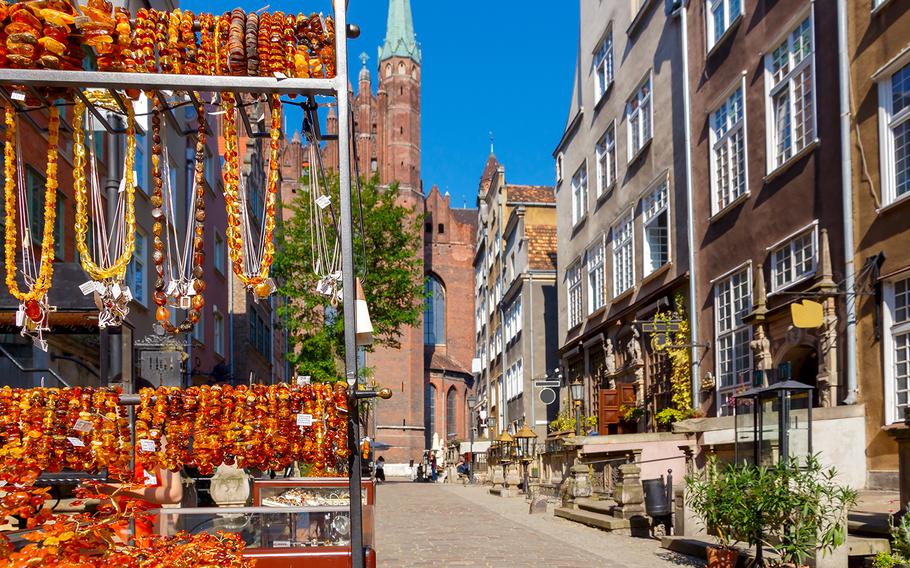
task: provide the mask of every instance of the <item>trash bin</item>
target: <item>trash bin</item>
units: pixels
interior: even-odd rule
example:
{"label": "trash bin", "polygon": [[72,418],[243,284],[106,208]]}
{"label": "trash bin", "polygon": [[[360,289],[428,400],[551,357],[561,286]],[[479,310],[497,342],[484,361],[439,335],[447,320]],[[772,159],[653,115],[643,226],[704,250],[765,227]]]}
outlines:
{"label": "trash bin", "polygon": [[665,482],[663,478],[659,478],[643,480],[642,482],[644,494],[646,513],[652,517],[660,517],[671,513],[671,506],[668,500]]}

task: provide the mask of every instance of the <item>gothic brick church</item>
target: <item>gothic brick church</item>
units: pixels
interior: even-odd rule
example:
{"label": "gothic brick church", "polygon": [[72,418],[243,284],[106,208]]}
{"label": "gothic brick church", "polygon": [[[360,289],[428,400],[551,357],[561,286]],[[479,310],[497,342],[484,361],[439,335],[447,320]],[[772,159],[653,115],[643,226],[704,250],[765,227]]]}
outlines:
{"label": "gothic brick church", "polygon": [[[377,173],[383,186],[398,181],[399,201],[425,216],[422,259],[428,294],[422,325],[403,330],[400,349],[378,348],[366,355],[366,365],[373,369],[375,380],[394,391],[392,399],[378,402],[367,433],[382,449],[377,453],[386,459],[388,473],[394,475],[399,465],[421,460],[423,450],[455,439],[467,440],[469,416],[466,399],[472,384],[471,363],[473,356],[473,259],[477,217],[477,209],[451,208],[449,194],[441,195],[436,185],[425,196],[421,176],[421,51],[415,35],[410,0],[390,0],[385,41],[378,51],[377,89],[374,95],[367,54],[362,54],[357,93],[352,95],[357,166],[362,177]],[[298,135],[285,147],[282,172],[284,180],[297,180],[304,155]],[[328,144],[323,151],[326,168],[337,170],[337,144]],[[327,117],[326,132],[337,133],[337,117],[332,109]]]}

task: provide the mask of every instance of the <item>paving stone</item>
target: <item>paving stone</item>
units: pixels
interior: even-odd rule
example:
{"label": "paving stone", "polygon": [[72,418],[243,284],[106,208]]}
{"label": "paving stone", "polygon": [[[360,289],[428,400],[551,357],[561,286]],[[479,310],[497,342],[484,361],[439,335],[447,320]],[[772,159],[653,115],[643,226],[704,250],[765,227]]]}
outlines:
{"label": "paving stone", "polygon": [[590,566],[641,568],[657,568],[665,566],[704,566],[702,561],[662,549],[657,540],[620,536],[555,517],[550,513],[543,515],[528,515],[528,502],[523,498],[502,498],[489,495],[486,487],[402,482],[393,481],[382,485],[377,489],[376,542],[378,565],[384,568],[438,566],[534,567],[571,568]]}

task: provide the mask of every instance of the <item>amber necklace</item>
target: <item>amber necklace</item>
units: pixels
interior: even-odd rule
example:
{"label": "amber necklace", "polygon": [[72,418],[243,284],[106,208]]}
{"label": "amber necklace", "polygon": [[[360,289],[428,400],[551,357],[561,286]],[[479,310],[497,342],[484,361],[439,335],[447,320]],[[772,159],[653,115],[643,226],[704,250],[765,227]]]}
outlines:
{"label": "amber necklace", "polygon": [[281,103],[279,95],[272,95],[269,156],[261,238],[257,249],[250,233],[249,209],[247,205],[246,188],[240,194],[238,140],[236,122],[236,101],[232,93],[222,93],[224,111],[225,157],[224,171],[226,208],[228,216],[228,226],[226,232],[229,255],[235,275],[257,299],[267,298],[275,289],[275,285],[269,274],[275,251],[273,236],[275,226],[276,204],[278,188],[278,150],[281,133]]}
{"label": "amber necklace", "polygon": [[[44,224],[40,263],[32,248],[31,222],[30,215],[39,213],[29,210],[24,173],[17,129],[18,118],[9,102],[5,101],[3,105],[5,113],[6,139],[4,155],[6,224],[5,233],[6,281],[10,294],[21,303],[16,318],[22,335],[31,337],[37,346],[46,351],[47,345],[42,332],[47,330],[47,313],[53,310],[48,303],[47,294],[51,286],[53,271],[57,186],[57,161],[59,126],[59,109],[55,106],[50,106],[48,124],[48,137],[44,213]],[[22,249],[22,271],[27,291],[21,291],[16,280],[16,246]],[[17,229],[21,230],[22,238],[17,240]]]}
{"label": "amber necklace", "polygon": [[[77,205],[75,223],[76,243],[82,266],[91,279],[80,287],[84,294],[93,294],[100,310],[98,324],[101,329],[111,326],[120,326],[128,313],[132,296],[124,281],[128,264],[132,259],[135,240],[135,209],[134,204],[135,182],[133,174],[135,151],[135,131],[132,104],[127,104],[126,151],[123,170],[124,174],[118,194],[115,216],[110,225],[110,232],[105,218],[98,172],[93,131],[89,131],[91,191],[87,188],[85,167],[86,163],[86,152],[84,124],[85,106],[81,100],[77,100],[74,112],[74,185]],[[94,103],[114,112],[114,98],[105,93],[87,91],[85,96]],[[87,244],[87,237],[89,221],[88,208],[91,208],[94,252],[99,261],[95,262]]]}
{"label": "amber necklace", "polygon": [[[194,162],[194,181],[193,185],[194,205],[191,219],[187,226],[187,243],[192,242],[192,253],[189,246],[185,247],[182,262],[178,262],[178,272],[185,262],[190,268],[190,274],[177,277],[171,264],[171,245],[166,246],[165,241],[170,242],[170,230],[174,237],[174,251],[179,260],[180,255],[177,251],[173,192],[177,189],[169,187],[167,203],[164,196],[161,166],[162,151],[160,102],[156,94],[149,94],[153,106],[152,123],[153,142],[152,151],[153,194],[151,199],[153,207],[154,260],[156,267],[156,279],[154,299],[157,306],[156,317],[160,332],[173,334],[190,331],[199,320],[204,303],[203,293],[205,288],[203,277],[205,200],[204,158],[206,141],[204,108],[201,103],[196,105],[198,123]],[[170,310],[168,306],[187,310],[187,318],[176,326],[170,320]],[[170,277],[168,285],[165,276],[166,269]]]}

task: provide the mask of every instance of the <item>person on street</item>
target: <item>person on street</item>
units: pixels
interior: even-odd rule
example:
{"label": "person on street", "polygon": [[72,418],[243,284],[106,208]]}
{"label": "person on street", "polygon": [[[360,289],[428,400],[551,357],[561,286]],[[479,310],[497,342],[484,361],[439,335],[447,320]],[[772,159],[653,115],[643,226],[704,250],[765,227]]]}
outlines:
{"label": "person on street", "polygon": [[378,483],[382,483],[385,481],[384,466],[384,461],[385,461],[383,456],[379,456],[375,466],[375,476]]}
{"label": "person on street", "polygon": [[435,483],[437,480],[438,475],[437,468],[437,459],[434,451],[430,458],[430,468],[431,480]]}

